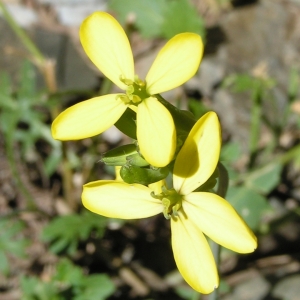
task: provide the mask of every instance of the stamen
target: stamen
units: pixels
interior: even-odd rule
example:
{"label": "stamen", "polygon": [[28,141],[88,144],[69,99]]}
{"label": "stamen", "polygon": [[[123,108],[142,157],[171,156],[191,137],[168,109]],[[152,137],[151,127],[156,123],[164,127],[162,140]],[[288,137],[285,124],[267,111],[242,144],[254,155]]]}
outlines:
{"label": "stamen", "polygon": [[182,205],[182,196],[175,191],[174,189],[169,190],[164,186],[162,186],[162,193],[157,195],[156,196],[154,192],[151,192],[151,196],[156,199],[158,199],[162,201],[164,217],[169,220],[172,216],[177,217],[178,217],[178,212],[180,209]]}
{"label": "stamen", "polygon": [[162,201],[162,203],[164,207],[163,212],[164,216],[167,220],[171,219],[171,214],[169,213],[171,202],[169,199],[165,198],[163,198]]}

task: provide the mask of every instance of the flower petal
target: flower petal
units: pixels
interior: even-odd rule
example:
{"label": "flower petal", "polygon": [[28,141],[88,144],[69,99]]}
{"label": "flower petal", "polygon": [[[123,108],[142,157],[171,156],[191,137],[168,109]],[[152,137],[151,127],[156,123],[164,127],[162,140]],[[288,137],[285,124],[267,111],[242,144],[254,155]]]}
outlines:
{"label": "flower petal", "polygon": [[70,107],[61,113],[54,121],[52,125],[52,135],[55,139],[62,140],[76,140],[90,137],[101,133],[110,127],[119,119],[126,109],[127,107],[121,99],[117,99],[117,94],[104,95],[106,96],[97,97],[84,101]]}
{"label": "flower petal", "polygon": [[190,132],[183,146],[179,152],[174,165],[173,183],[176,191],[183,195],[188,194],[206,182],[215,170],[219,159],[221,143],[220,125],[216,113],[212,112],[208,112],[197,121]]}
{"label": "flower petal", "polygon": [[113,218],[130,219],[135,219],[144,218],[156,215],[162,212],[163,208],[161,201],[153,198],[150,194],[152,189],[139,184],[128,184],[120,181],[106,180],[101,181],[96,181],[83,185],[82,201],[84,206],[91,211],[104,216]]}
{"label": "flower petal", "polygon": [[175,126],[170,112],[154,97],[149,97],[143,101],[138,105],[137,118],[137,137],[141,153],[143,155],[147,162],[156,167],[163,167],[170,163],[174,156],[176,145],[176,135]]}
{"label": "flower petal", "polygon": [[226,200],[215,194],[203,192],[196,192],[185,196],[185,201],[182,203],[184,211],[187,215],[193,219],[197,220],[199,228],[203,231],[204,234],[208,236],[217,243],[236,252],[243,253],[249,253],[254,251],[257,246],[257,240],[254,234],[230,204]]}
{"label": "flower petal", "polygon": [[162,192],[162,187],[165,186],[166,186],[166,182],[164,178],[163,180],[158,181],[154,183],[148,185],[149,188],[153,191],[155,195],[163,193]]}
{"label": "flower petal", "polygon": [[192,33],[182,33],[175,36],[167,42],[167,43],[159,52],[146,77],[147,88],[147,92],[152,95],[167,91],[179,86],[186,82],[193,76],[194,76],[199,67],[200,62],[203,54],[203,43],[201,38],[199,35]]}
{"label": "flower petal", "polygon": [[124,78],[134,80],[134,65],[132,51],[127,37],[121,25],[110,15],[104,12],[95,12],[84,20],[80,28],[80,39],[83,47],[86,53],[93,63],[99,68],[101,72],[118,86],[124,90],[127,86],[120,80],[120,76],[123,76]]}
{"label": "flower petal", "polygon": [[183,277],[192,288],[201,293],[207,294],[212,292],[216,288],[218,287],[219,282],[218,275],[214,259],[210,248],[206,239],[197,224],[198,220],[184,214],[183,210],[180,210],[177,217],[172,217],[171,221],[172,239],[172,246],[175,260],[178,268]]}

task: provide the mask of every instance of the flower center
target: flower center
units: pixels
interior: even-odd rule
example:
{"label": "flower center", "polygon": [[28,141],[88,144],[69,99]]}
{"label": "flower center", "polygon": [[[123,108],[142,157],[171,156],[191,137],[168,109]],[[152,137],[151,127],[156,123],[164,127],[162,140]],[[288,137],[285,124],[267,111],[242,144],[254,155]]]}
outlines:
{"label": "flower center", "polygon": [[178,216],[178,212],[182,205],[182,196],[175,191],[175,189],[169,189],[171,190],[166,189],[163,185],[162,189],[162,193],[157,195],[154,194],[154,192],[151,192],[151,196],[156,199],[160,199],[162,202],[164,208],[163,210],[164,218],[169,219],[173,216]]}
{"label": "flower center", "polygon": [[133,80],[124,78],[121,74],[120,79],[120,80],[128,86],[126,89],[126,94],[118,95],[117,97],[121,99],[125,104],[130,105],[136,105],[138,104],[150,96],[147,92],[146,89],[146,82],[143,81],[139,79],[137,75],[135,75],[135,77],[134,82]]}

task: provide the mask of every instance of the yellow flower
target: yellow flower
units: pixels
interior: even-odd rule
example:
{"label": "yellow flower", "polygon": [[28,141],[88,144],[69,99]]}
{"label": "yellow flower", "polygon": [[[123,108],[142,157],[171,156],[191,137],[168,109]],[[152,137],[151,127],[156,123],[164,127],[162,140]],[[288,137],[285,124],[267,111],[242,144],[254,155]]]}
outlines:
{"label": "yellow flower", "polygon": [[149,188],[142,185],[111,181],[96,181],[84,185],[82,200],[85,207],[94,212],[107,217],[127,219],[135,219],[149,217],[163,212],[166,218],[171,219],[172,244],[175,260],[179,270],[183,277],[192,288],[202,293],[210,293],[218,286],[219,282],[217,271],[212,253],[204,234],[219,244],[234,251],[241,253],[253,252],[257,245],[255,236],[245,223],[239,216],[234,209],[226,200],[215,194],[207,192],[195,192],[193,191],[206,182],[214,172],[218,162],[221,144],[219,120],[214,112],[208,112],[193,127],[175,161],[173,179],[174,189],[162,188],[162,193],[156,194]]}
{"label": "yellow flower", "polygon": [[127,37],[122,27],[112,16],[104,12],[95,12],[82,22],[80,30],[80,39],[86,53],[91,60],[102,72],[106,76],[120,88],[125,90],[125,94],[113,94],[97,97],[84,101],[69,108],[60,114],[54,121],[52,127],[52,134],[55,139],[64,140],[75,140],[94,136],[101,133],[113,125],[122,115],[128,106],[132,108],[137,112],[137,138],[142,155],[152,166],[162,167],[168,164],[173,158],[176,146],[176,133],[173,120],[168,110],[156,99],[155,95],[172,89],[179,86],[191,78],[197,72],[203,52],[203,44],[199,35],[192,33],[184,33],[176,35],[161,49],[143,82],[135,75],[132,51]]}

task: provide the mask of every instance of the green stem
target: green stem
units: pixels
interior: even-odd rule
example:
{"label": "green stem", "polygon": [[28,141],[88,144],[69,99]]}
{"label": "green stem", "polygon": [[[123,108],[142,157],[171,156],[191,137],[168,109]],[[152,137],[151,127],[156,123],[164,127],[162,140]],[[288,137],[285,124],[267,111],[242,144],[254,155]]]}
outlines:
{"label": "green stem", "polygon": [[288,150],[288,151],[281,155],[279,155],[270,163],[274,163],[274,161],[279,161],[282,165],[286,164],[296,157],[300,155],[300,145],[298,145]]}
{"label": "green stem", "polygon": [[[277,162],[282,165],[284,165],[288,163],[295,158],[300,156],[300,145],[297,145],[290,149],[286,152],[280,155],[275,156],[272,160],[272,161],[262,166],[261,168],[268,168],[266,167],[272,165]],[[252,172],[247,172],[249,173],[240,174],[239,178],[235,180],[232,180],[232,184],[235,185],[239,184],[244,181],[250,176],[248,175]]]}
{"label": "green stem", "polygon": [[254,159],[255,154],[258,149],[258,145],[260,132],[261,116],[262,112],[261,101],[261,91],[260,82],[255,82],[254,93],[253,91],[252,99],[251,114],[250,135],[250,143],[249,147],[250,153],[250,164],[252,164]]}
{"label": "green stem", "polygon": [[17,24],[10,14],[2,1],[0,1],[0,10],[11,28],[20,39],[24,45],[31,54],[36,60],[38,64],[42,65],[44,63],[45,59],[43,55],[42,54],[22,28]]}

